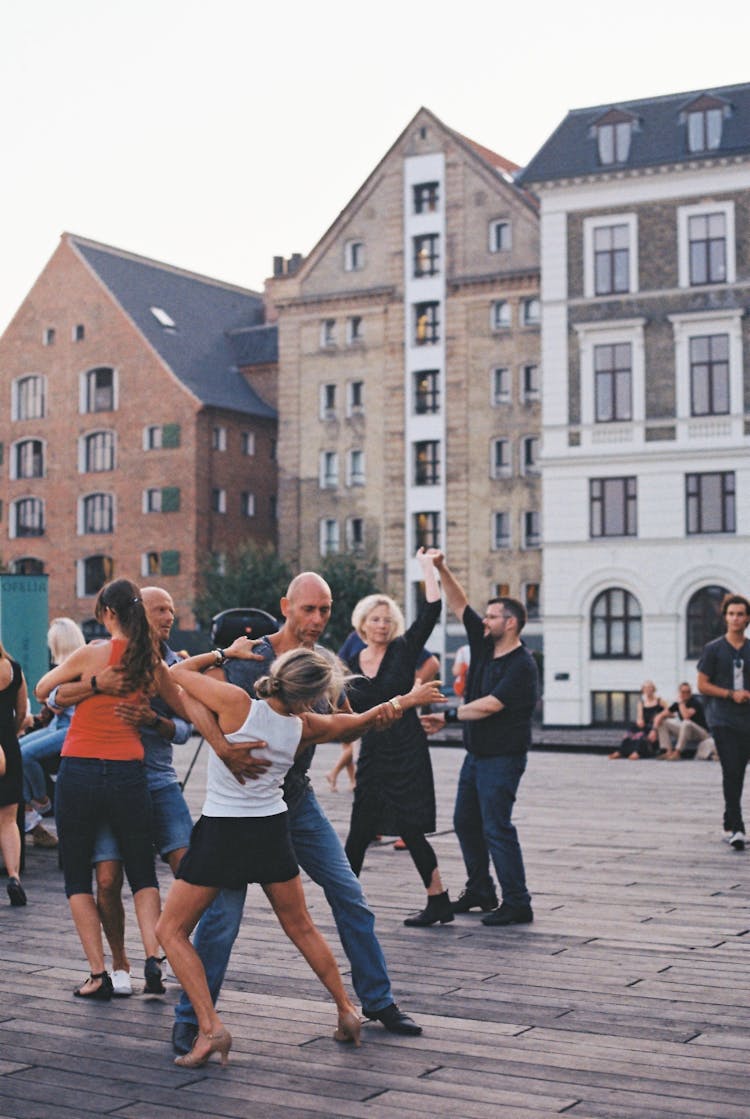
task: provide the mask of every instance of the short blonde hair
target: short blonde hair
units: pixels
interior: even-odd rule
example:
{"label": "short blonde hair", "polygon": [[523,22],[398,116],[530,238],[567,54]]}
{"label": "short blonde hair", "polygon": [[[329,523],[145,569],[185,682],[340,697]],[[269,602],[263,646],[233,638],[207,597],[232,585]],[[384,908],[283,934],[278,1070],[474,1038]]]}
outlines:
{"label": "short blonde hair", "polygon": [[375,593],[362,598],[356,605],[352,613],[351,624],[361,638],[365,640],[363,629],[364,622],[377,606],[387,606],[391,614],[391,630],[388,639],[389,643],[405,632],[405,620],[401,609],[393,599],[386,595]]}
{"label": "short blonde hair", "polygon": [[256,695],[263,700],[276,695],[290,711],[310,710],[323,699],[332,708],[336,706],[346,683],[351,677],[344,674],[340,662],[334,657],[313,649],[297,648],[279,656],[271,665],[267,674],[256,681],[254,688]]}
{"label": "short blonde hair", "polygon": [[87,644],[79,626],[70,617],[59,617],[53,619],[48,630],[47,641],[54,665],[59,665],[77,649]]}

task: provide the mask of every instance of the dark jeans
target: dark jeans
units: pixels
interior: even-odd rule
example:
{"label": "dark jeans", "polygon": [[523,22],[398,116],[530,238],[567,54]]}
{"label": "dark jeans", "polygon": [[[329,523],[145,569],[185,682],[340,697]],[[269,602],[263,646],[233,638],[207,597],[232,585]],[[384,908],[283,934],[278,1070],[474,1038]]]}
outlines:
{"label": "dark jeans", "polygon": [[151,805],[143,763],[139,761],[115,761],[87,758],[63,757],[57,779],[55,799],[57,827],[67,896],[92,893],[92,860],[97,832],[101,824],[109,823],[117,839],[121,851],[127,877],[133,894],[146,887],[158,887],[154,863]]}
{"label": "dark jeans", "polygon": [[502,891],[502,901],[512,908],[521,908],[529,905],[531,900],[527,888],[522,854],[515,827],[511,821],[517,790],[527,764],[527,755],[481,757],[467,753],[460,773],[454,813],[454,825],[467,870],[466,890],[484,897],[495,893],[489,867],[490,856]]}
{"label": "dark jeans", "polygon": [[750,758],[750,733],[725,726],[711,727],[722,768],[724,803],[724,814],[723,821],[725,830],[732,832],[745,832],[741,806],[741,801],[746,767]]}

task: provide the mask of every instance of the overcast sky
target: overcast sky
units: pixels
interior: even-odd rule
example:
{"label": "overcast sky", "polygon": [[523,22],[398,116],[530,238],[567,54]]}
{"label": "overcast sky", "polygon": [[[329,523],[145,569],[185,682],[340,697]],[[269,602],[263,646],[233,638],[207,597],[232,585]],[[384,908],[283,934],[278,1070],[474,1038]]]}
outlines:
{"label": "overcast sky", "polygon": [[727,0],[715,9],[696,11],[682,0],[632,0],[619,8],[590,0],[530,4],[445,0],[381,0],[373,5],[341,0],[126,0],[0,0],[0,103],[2,110],[0,197],[0,330],[4,329],[66,230],[260,291],[274,256],[309,251],[422,104],[449,125],[523,166],[570,108],[750,81],[748,0]]}

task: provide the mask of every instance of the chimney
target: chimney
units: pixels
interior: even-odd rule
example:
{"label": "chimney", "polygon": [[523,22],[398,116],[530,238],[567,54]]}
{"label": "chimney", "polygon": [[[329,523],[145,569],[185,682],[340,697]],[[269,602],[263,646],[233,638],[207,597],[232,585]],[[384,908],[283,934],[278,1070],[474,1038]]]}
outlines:
{"label": "chimney", "polygon": [[287,275],[293,275],[298,271],[301,266],[303,258],[302,253],[293,253],[287,263]]}
{"label": "chimney", "polygon": [[278,277],[282,276],[284,272],[284,260],[283,256],[273,256],[273,276]]}

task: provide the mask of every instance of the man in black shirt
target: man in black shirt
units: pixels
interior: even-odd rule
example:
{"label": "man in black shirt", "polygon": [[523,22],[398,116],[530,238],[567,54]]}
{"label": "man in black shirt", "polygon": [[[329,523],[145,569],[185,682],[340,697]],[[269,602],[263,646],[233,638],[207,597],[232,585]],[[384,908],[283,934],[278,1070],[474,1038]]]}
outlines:
{"label": "man in black shirt", "polygon": [[707,716],[709,726],[716,744],[722,768],[723,779],[725,840],[736,850],[743,851],[746,840],[741,804],[745,772],[750,756],[750,642],[745,637],[745,631],[750,621],[750,602],[741,595],[729,594],[724,599],[721,607],[727,630],[724,636],[708,643],[704,648],[698,666],[698,687],[701,694],[709,697]]}
{"label": "man in black shirt", "polygon": [[[518,787],[526,766],[531,737],[531,719],[539,688],[536,664],[519,637],[527,619],[524,605],[510,597],[491,598],[483,618],[469,606],[466,594],[438,551],[430,550],[450,608],[464,623],[470,646],[470,662],[463,703],[451,716],[463,724],[464,744],[467,752],[460,774],[454,814],[454,825],[467,869],[466,888],[452,908],[462,914],[477,906],[487,913],[481,922],[491,926],[530,923],[533,918],[520,843],[511,818]],[[430,733],[445,724],[445,715],[429,715],[422,722]],[[490,873],[490,856],[501,888],[503,902],[498,908],[495,888]]]}
{"label": "man in black shirt", "polygon": [[[678,698],[666,711],[659,712],[654,719],[653,726],[657,733],[661,756],[666,760],[678,760],[683,756],[686,746],[692,742],[699,744],[710,737],[706,725],[704,710],[701,700],[692,694],[690,683],[684,682],[679,685]],[[672,744],[673,738],[675,742],[674,748]]]}

